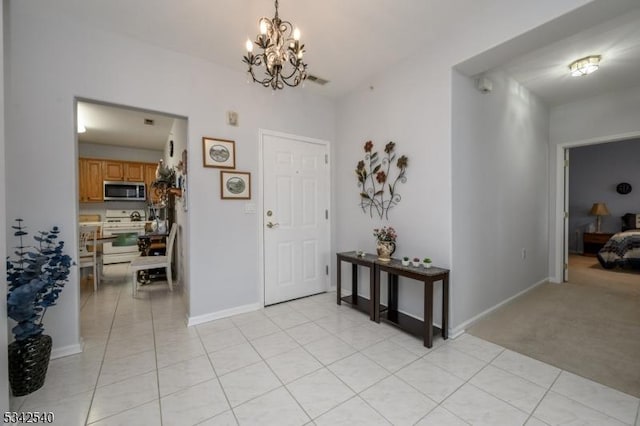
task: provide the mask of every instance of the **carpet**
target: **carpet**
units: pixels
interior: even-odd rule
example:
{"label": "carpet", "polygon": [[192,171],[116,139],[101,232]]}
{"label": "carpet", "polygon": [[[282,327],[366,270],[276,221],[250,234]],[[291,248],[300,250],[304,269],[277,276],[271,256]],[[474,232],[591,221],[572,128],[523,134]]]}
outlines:
{"label": "carpet", "polygon": [[562,284],[544,283],[495,311],[472,326],[467,333],[495,343],[509,349],[640,398],[640,270],[604,270],[595,258],[575,255],[570,257],[569,282]]}

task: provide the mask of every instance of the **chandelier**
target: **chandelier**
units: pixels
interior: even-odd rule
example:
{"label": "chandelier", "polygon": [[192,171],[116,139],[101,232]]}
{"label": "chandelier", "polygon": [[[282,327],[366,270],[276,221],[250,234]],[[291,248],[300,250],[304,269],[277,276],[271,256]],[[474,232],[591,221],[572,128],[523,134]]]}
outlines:
{"label": "chandelier", "polygon": [[[243,57],[243,62],[248,65],[248,73],[254,81],[261,84],[265,87],[270,87],[274,90],[283,88],[285,84],[290,87],[296,87],[307,78],[306,70],[307,66],[302,60],[304,52],[304,44],[300,43],[300,33],[298,29],[293,27],[290,22],[281,20],[278,15],[278,0],[275,0],[275,15],[273,19],[263,17],[258,20],[260,33],[254,42],[248,39],[246,43],[247,55]],[[262,49],[261,53],[253,54],[253,43]]]}
{"label": "chandelier", "polygon": [[579,59],[571,63],[569,66],[570,71],[572,76],[582,76],[590,74],[598,70],[601,57],[600,55],[593,55],[583,58]]}

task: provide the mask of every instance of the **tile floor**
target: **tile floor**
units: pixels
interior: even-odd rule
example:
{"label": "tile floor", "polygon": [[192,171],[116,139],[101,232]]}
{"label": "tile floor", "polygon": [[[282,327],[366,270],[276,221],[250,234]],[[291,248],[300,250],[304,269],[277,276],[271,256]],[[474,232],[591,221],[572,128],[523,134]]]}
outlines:
{"label": "tile floor", "polygon": [[192,327],[185,327],[185,309],[179,291],[170,294],[162,284],[143,289],[138,299],[132,299],[126,267],[106,267],[112,281],[104,283],[97,294],[83,294],[81,313],[85,352],[51,361],[46,386],[29,396],[11,399],[13,411],[54,411],[58,425],[323,425],[561,425],[640,425],[638,399],[466,334],[447,341],[437,339],[433,349],[424,348],[419,340],[384,324],[371,323],[366,315],[335,303],[335,293],[323,294]]}

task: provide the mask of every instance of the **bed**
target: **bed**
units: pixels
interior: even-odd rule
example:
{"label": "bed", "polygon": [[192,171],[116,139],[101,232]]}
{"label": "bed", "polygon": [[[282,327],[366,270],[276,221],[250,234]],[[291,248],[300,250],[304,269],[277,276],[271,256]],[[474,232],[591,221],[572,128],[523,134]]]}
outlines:
{"label": "bed", "polygon": [[614,234],[598,253],[597,257],[601,265],[607,269],[612,269],[616,267],[628,267],[636,269],[640,269],[640,214],[625,214],[623,217],[622,232]]}

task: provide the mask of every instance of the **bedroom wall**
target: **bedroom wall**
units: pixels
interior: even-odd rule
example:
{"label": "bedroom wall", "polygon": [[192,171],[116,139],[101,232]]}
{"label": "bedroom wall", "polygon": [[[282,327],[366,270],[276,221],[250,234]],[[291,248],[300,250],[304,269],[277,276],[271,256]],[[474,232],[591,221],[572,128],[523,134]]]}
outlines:
{"label": "bedroom wall", "polygon": [[563,205],[562,192],[563,179],[562,164],[563,146],[573,147],[615,140],[640,138],[640,86],[621,91],[613,92],[555,107],[550,109],[550,159],[551,171],[550,194],[550,224],[549,255],[550,275],[553,281],[558,282],[562,281],[562,267],[561,256],[563,244],[563,226],[562,213]]}
{"label": "bedroom wall", "polygon": [[[612,215],[602,217],[601,230],[607,233],[615,233],[621,230],[621,216],[626,213],[640,213],[640,138],[631,140],[615,142],[572,148],[570,152],[569,219],[569,246],[571,251],[582,252],[582,234],[589,225],[595,226],[596,218],[588,214],[594,202],[605,202]],[[632,192],[626,195],[622,195],[616,192],[616,185],[621,182],[629,182],[633,188]]]}
{"label": "bedroom wall", "polygon": [[[10,218],[20,213],[34,230],[54,223],[61,226],[64,241],[76,241],[75,221],[77,217],[77,155],[74,134],[74,96],[189,117],[189,229],[184,241],[188,245],[190,278],[189,315],[194,318],[240,308],[256,308],[259,302],[258,261],[258,220],[256,214],[244,214],[245,201],[221,201],[219,193],[219,170],[202,167],[202,135],[236,140],[237,169],[253,173],[254,204],[259,196],[258,165],[258,129],[263,128],[334,141],[335,115],[333,101],[304,90],[292,90],[274,94],[255,84],[246,84],[246,75],[202,60],[69,20],[52,2],[30,1],[11,1],[9,13],[7,57],[7,140],[7,214]],[[79,350],[79,300],[78,274],[74,272],[56,307],[47,313],[46,328],[53,338],[55,351]],[[238,111],[240,127],[226,126],[226,110]],[[272,108],[277,99],[278,108]]]}
{"label": "bedroom wall", "polygon": [[548,109],[538,98],[503,72],[496,71],[485,75],[494,85],[491,93],[482,93],[476,89],[474,80],[454,71],[453,78],[453,133],[452,137],[453,211],[453,250],[457,259],[465,259],[457,263],[455,285],[465,288],[465,297],[456,301],[455,308],[459,312],[479,314],[547,278],[548,192]]}

